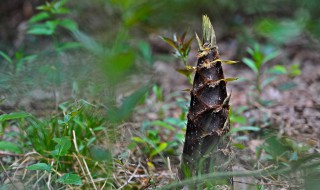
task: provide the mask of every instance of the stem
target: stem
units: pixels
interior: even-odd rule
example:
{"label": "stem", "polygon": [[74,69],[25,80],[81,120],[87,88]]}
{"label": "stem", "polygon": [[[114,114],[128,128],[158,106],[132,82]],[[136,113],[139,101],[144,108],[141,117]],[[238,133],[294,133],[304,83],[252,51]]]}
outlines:
{"label": "stem", "polygon": [[188,57],[184,56],[183,55],[182,60],[184,64],[184,66],[187,66],[187,58]]}
{"label": "stem", "polygon": [[261,77],[261,71],[259,68],[256,81],[256,87],[258,94],[258,95],[257,99],[260,104],[261,102],[261,97],[260,99],[261,95],[261,87],[260,83]]}

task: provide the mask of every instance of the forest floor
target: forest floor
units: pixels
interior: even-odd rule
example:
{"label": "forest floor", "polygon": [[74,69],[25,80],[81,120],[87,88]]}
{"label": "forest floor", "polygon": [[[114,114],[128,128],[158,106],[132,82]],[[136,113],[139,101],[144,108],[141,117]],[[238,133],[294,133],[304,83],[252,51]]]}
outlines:
{"label": "forest floor", "polygon": [[[245,133],[248,139],[240,141],[234,135],[235,141],[244,144],[246,148],[242,150],[234,149],[234,155],[237,159],[234,164],[234,170],[250,171],[255,169],[256,153],[256,148],[263,143],[261,136],[261,131],[270,130],[274,132],[297,142],[299,146],[305,145],[311,147],[308,151],[312,153],[319,152],[320,142],[320,58],[318,45],[310,39],[302,37],[292,42],[281,49],[281,54],[268,64],[267,68],[280,62],[284,65],[289,65],[296,63],[300,65],[301,74],[294,77],[280,76],[262,91],[261,98],[269,101],[273,104],[266,106],[262,106],[254,102],[249,92],[255,91],[251,87],[255,77],[254,73],[241,63],[237,65],[224,65],[224,72],[226,77],[236,77],[249,79],[228,83],[228,92],[232,92],[231,104],[234,110],[244,106],[247,107],[237,114],[244,116],[251,125],[261,128],[260,132]],[[162,120],[164,118],[178,118],[181,113],[181,107],[175,104],[179,98],[188,102],[190,94],[182,91],[191,87],[186,78],[175,71],[180,65],[175,62],[155,61],[154,66],[155,71],[154,78],[163,91],[163,102],[158,102],[154,94],[142,105],[138,107],[130,122],[124,123],[120,129],[120,135],[113,148],[113,154],[117,156],[127,152],[129,156],[125,162],[125,167],[116,164],[120,169],[114,172],[115,181],[119,179],[135,182],[142,189],[154,188],[177,180],[177,172],[179,164],[179,156],[182,150],[182,144],[174,155],[165,155],[165,159],[160,156],[156,156],[150,161],[140,149],[128,150],[131,138],[140,134],[139,129],[144,121]],[[18,107],[24,107],[37,114],[50,113],[56,106],[53,102],[46,104],[45,100],[53,98],[51,92],[35,91],[26,99],[15,105],[0,105],[1,112],[10,113]],[[240,178],[235,180],[235,189],[247,189],[252,185],[264,183],[271,189],[295,189],[290,182],[283,179]],[[241,49],[235,41],[218,42],[221,58],[230,59],[236,56],[237,50]],[[190,60],[195,63],[197,52],[193,50],[190,54]],[[1,159],[12,161],[6,153],[0,152]],[[310,43],[315,43],[315,48],[311,48]],[[231,127],[242,127],[238,123]],[[184,133],[181,128],[176,133]],[[168,134],[160,134],[164,139]],[[152,42],[150,43],[163,43],[160,41]],[[158,113],[165,110],[162,115]],[[44,104],[39,104],[39,99]],[[300,188],[299,183],[296,189]],[[289,86],[289,90],[284,88]]]}
{"label": "forest floor", "polygon": [[[257,147],[263,144],[262,131],[272,131],[279,136],[285,137],[294,141],[301,147],[305,146],[310,147],[307,153],[318,153],[320,145],[320,58],[318,51],[319,47],[314,49],[309,46],[311,42],[307,39],[301,38],[282,48],[281,53],[276,59],[264,66],[270,67],[276,64],[290,65],[294,63],[300,64],[301,74],[295,77],[280,76],[263,90],[261,98],[273,103],[268,106],[262,106],[254,101],[249,93],[252,89],[252,83],[255,79],[255,74],[247,67],[243,64],[235,65],[224,65],[224,72],[226,77],[236,77],[249,79],[245,81],[234,82],[228,83],[228,92],[232,92],[231,104],[234,110],[245,107],[239,114],[244,116],[252,125],[261,127],[261,131],[257,133],[253,132],[248,134],[248,139],[240,142],[235,135],[234,143],[239,142],[243,143],[247,148],[243,150],[234,149],[234,155],[237,159],[234,164],[234,171],[251,171],[257,166],[253,164],[257,161],[256,155]],[[182,91],[191,87],[185,77],[174,71],[179,68],[179,64],[175,62],[170,63],[159,61],[155,63],[156,70],[155,70],[159,84],[164,90],[165,101],[159,105],[152,101],[146,106],[153,106],[147,113],[137,114],[133,117],[139,122],[147,119],[152,120],[160,119],[157,112],[163,104],[169,105],[176,101],[178,97],[169,95],[178,91],[183,99],[189,99],[189,93]],[[273,179],[271,178],[235,178],[235,189],[255,189],[255,184],[265,184],[265,189],[299,189],[303,188],[300,180],[294,183],[284,178]],[[155,164],[157,173],[155,180],[158,184],[165,184],[174,180],[179,166],[179,159],[178,155],[174,157],[168,156],[171,168],[168,168],[168,163]],[[235,53],[242,47],[237,47],[236,42],[222,42],[218,43],[220,48],[219,49],[222,59],[229,59],[236,56]],[[180,108],[174,106],[165,113],[165,117],[178,117]],[[196,63],[196,51],[190,53],[190,60]],[[137,179],[143,186],[145,179]],[[133,155],[132,161],[137,160],[138,156]],[[231,127],[242,127],[238,123]],[[181,146],[178,152],[182,152],[182,146]],[[269,76],[264,76],[264,80]],[[284,87],[288,85],[288,90]]]}

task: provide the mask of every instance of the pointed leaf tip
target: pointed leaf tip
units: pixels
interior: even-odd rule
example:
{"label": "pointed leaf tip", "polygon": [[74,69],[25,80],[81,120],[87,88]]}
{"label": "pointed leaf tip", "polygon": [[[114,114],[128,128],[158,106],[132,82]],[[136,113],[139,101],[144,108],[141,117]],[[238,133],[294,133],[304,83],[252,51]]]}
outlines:
{"label": "pointed leaf tip", "polygon": [[209,43],[208,47],[211,48],[216,46],[216,38],[214,30],[209,18],[207,15],[203,15],[203,44],[208,43]]}
{"label": "pointed leaf tip", "polygon": [[203,44],[198,35],[197,34],[196,32],[195,34],[199,48],[199,50],[203,50],[203,46],[202,48]]}

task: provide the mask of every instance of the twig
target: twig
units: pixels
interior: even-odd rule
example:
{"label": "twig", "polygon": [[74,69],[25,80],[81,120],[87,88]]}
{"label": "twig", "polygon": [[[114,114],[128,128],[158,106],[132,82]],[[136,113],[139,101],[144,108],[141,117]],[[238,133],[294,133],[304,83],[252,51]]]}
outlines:
{"label": "twig", "polygon": [[[51,185],[50,186],[51,178],[52,175],[50,171],[48,178],[47,184],[47,188],[50,190],[52,188],[50,187]],[[54,164],[53,160],[51,163],[51,167],[53,167],[53,162]]]}
{"label": "twig", "polygon": [[9,156],[22,157],[26,155],[23,154],[19,154],[11,153],[3,151],[0,151],[0,157]]}
{"label": "twig", "polygon": [[95,190],[98,190],[96,186],[90,171],[84,158],[82,158],[84,164],[87,171],[87,173],[89,176],[93,184]]}
{"label": "twig", "polygon": [[46,174],[45,172],[40,178],[39,177],[35,183],[34,182],[33,189],[35,189],[35,188],[39,182],[43,179]]}
{"label": "twig", "polygon": [[101,190],[103,190],[106,184],[108,184],[114,187],[114,184],[111,183],[106,180],[105,181],[103,185],[102,184]]}
{"label": "twig", "polygon": [[113,174],[113,178],[115,183],[119,186],[121,186],[121,185],[118,180],[119,178],[119,176],[118,178],[114,172]]}
{"label": "twig", "polygon": [[35,175],[31,175],[31,177],[29,177],[27,182],[25,182],[25,186],[26,186],[30,185],[28,184],[32,182],[31,181],[35,178]]}
{"label": "twig", "polygon": [[[73,155],[77,160],[84,175],[86,179],[86,181],[90,181],[87,177],[87,175],[81,162],[77,155],[74,152]],[[76,142],[76,137],[74,129],[72,132],[73,134],[73,141],[77,154],[79,154],[79,150]],[[91,181],[93,181],[92,178],[89,172],[88,173],[88,174],[91,179]],[[96,190],[97,190],[97,189],[94,182],[93,183],[93,185]],[[85,161],[85,160],[83,157],[82,160],[84,160],[84,163],[87,168]]]}
{"label": "twig", "polygon": [[102,184],[101,190],[103,190],[106,184],[107,184],[107,180],[106,179],[103,185]]}
{"label": "twig", "polygon": [[0,159],[0,164],[5,174],[9,180],[12,184],[15,189],[18,190],[18,189],[13,182],[7,172],[1,160]]}
{"label": "twig", "polygon": [[20,165],[19,163],[19,165],[16,169],[14,173],[13,178],[15,178],[16,173],[21,167],[22,169],[22,165],[31,159],[28,157],[22,161]]}
{"label": "twig", "polygon": [[168,168],[170,173],[171,178],[174,179],[173,173],[171,167],[170,159],[171,158],[167,157]]}
{"label": "twig", "polygon": [[118,190],[122,189],[124,187],[128,184],[129,184],[129,183],[133,178],[135,174],[136,174],[138,170],[141,165],[140,158],[137,166],[135,170],[134,171],[133,175],[131,175],[129,179],[128,179],[126,183],[119,187]]}
{"label": "twig", "polygon": [[83,173],[85,178],[86,178],[86,181],[89,181],[89,178],[88,180],[87,175],[84,169],[80,160],[76,154],[74,152],[73,154],[74,156],[78,162]]}

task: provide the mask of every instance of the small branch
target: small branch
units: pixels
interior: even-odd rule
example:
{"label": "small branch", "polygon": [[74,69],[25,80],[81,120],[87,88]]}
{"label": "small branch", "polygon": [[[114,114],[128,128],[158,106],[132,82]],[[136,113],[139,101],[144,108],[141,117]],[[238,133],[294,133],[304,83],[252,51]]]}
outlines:
{"label": "small branch", "polygon": [[137,166],[135,170],[134,171],[134,172],[127,181],[127,182],[118,188],[118,190],[122,189],[123,188],[128,184],[129,184],[129,183],[133,178],[136,174],[140,166],[141,166],[140,160],[140,158]]}
{"label": "small branch", "polygon": [[11,183],[13,185],[14,189],[18,190],[18,189],[15,185],[13,181],[12,181],[5,168],[1,160],[0,159],[0,164],[3,170],[3,171]]}
{"label": "small branch", "polygon": [[[92,183],[95,190],[98,190],[93,179],[90,171],[85,160],[86,159],[82,157],[82,160],[88,175],[89,175],[90,180]],[[75,132],[73,129],[72,133],[73,131],[73,142],[77,153],[79,154],[78,145],[77,147],[76,138]],[[83,173],[84,173],[84,174],[86,178],[86,174],[80,161],[76,155],[77,154],[74,154],[79,163]],[[89,181],[88,179],[87,181]]]}

